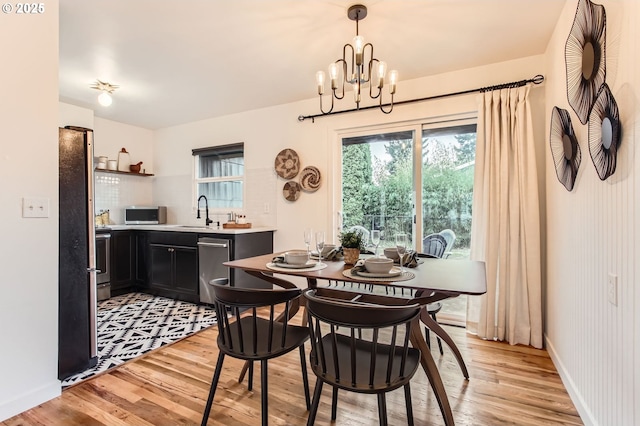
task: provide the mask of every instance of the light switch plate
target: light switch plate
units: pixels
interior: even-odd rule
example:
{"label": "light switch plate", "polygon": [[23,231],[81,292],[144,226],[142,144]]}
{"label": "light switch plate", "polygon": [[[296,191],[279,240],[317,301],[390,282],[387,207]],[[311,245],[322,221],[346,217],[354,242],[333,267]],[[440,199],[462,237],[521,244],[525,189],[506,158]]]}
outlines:
{"label": "light switch plate", "polygon": [[24,197],[23,200],[22,216],[25,218],[44,218],[49,217],[50,212],[49,203],[49,198]]}

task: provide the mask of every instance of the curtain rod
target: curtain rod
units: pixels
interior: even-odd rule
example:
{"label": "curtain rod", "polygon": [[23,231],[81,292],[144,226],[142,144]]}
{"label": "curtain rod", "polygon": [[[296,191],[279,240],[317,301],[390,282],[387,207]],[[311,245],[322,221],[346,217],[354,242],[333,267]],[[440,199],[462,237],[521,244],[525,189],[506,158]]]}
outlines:
{"label": "curtain rod", "polygon": [[[436,99],[478,92],[484,92],[503,89],[506,88],[514,88],[523,86],[529,83],[540,84],[544,81],[544,76],[539,74],[530,79],[523,80],[496,85],[462,91],[439,95],[395,102],[393,106]],[[359,111],[375,108],[380,108],[380,105],[373,105],[360,108],[356,108],[332,112],[324,114],[319,114],[303,116],[303,115],[298,116],[298,121],[302,122],[303,121],[310,118],[314,124],[316,118],[330,115],[334,115]],[[384,107],[392,105],[390,104],[383,104]]]}

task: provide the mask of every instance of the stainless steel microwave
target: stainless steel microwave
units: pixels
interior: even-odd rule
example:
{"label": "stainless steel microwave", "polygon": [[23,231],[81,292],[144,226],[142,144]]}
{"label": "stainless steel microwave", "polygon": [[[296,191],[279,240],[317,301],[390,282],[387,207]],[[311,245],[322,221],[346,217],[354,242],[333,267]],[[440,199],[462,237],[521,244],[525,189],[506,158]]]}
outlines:
{"label": "stainless steel microwave", "polygon": [[131,206],[125,208],[125,224],[162,224],[166,223],[166,206]]}

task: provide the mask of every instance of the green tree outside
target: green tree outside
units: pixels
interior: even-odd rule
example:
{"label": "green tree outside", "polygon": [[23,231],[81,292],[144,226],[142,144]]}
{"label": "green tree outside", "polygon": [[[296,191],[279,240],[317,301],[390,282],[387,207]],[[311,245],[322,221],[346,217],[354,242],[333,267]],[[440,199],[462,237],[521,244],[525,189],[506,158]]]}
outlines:
{"label": "green tree outside", "polygon": [[[372,156],[372,143],[360,143],[343,146],[343,225],[345,229],[355,225],[361,225],[368,229],[380,229],[388,242],[397,232],[412,233],[412,189],[413,185],[412,140],[393,140],[384,142],[387,161]],[[455,135],[455,142],[449,139],[445,142],[436,138],[424,138],[423,143],[423,180],[422,184],[423,210],[423,231],[425,236],[449,228],[456,232],[456,246],[469,248],[475,148],[475,133]]]}

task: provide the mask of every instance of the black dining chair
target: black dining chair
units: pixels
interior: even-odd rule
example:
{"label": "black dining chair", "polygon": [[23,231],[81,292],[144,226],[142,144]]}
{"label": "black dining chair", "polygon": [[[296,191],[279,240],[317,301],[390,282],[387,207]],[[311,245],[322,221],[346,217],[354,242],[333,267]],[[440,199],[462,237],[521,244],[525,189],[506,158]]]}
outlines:
{"label": "black dining chair", "polygon": [[[211,281],[214,291],[214,299],[219,331],[217,341],[219,352],[218,358],[201,424],[203,426],[207,424],[214,397],[222,369],[224,359],[226,355],[249,362],[249,372],[248,389],[252,391],[253,361],[261,361],[261,395],[262,425],[268,425],[268,383],[267,360],[284,355],[297,348],[299,349],[303,383],[307,409],[310,407],[310,397],[307,374],[304,344],[309,338],[309,328],[289,324],[288,319],[292,303],[299,303],[301,293],[301,289],[257,289],[230,287],[226,278]],[[258,316],[256,310],[261,307],[269,307],[269,319]],[[280,316],[276,316],[276,307],[284,309]],[[230,321],[229,315],[235,317],[235,321]]]}
{"label": "black dining chair", "polygon": [[426,236],[423,240],[422,247],[422,254],[426,255],[430,257],[439,258],[443,258],[447,247],[447,242],[444,236],[440,234],[431,234]]}
{"label": "black dining chair", "polygon": [[408,424],[413,426],[413,416],[410,387],[410,381],[420,364],[420,351],[409,344],[411,328],[420,311],[419,304],[407,305],[407,299],[397,299],[397,304],[389,304],[390,297],[354,293],[326,288],[319,288],[305,291],[311,346],[310,365],[317,378],[307,425],[314,425],[324,382],[333,387],[331,419],[336,420],[338,389],[378,396],[378,413],[380,425],[387,425],[386,393],[404,386]]}
{"label": "black dining chair", "polygon": [[[437,234],[431,234],[426,236],[423,240],[423,251],[422,255],[425,257],[440,258],[444,257],[449,243],[443,234],[439,233]],[[434,321],[437,321],[436,314],[442,309],[442,302],[436,302],[427,305],[425,308]],[[431,348],[430,339],[430,330],[425,325],[425,339],[429,348]],[[443,355],[443,350],[442,343],[439,337],[437,337],[437,342],[440,354]],[[455,234],[453,238],[455,239]]]}

